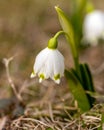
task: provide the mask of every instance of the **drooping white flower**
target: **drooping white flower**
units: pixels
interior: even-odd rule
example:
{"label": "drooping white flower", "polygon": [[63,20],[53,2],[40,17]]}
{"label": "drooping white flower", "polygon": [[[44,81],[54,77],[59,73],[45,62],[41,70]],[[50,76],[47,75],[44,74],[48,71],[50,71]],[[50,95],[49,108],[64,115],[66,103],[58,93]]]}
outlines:
{"label": "drooping white flower", "polygon": [[33,69],[33,74],[32,72],[31,77],[35,77],[37,74],[39,77],[39,82],[41,82],[45,79],[51,78],[53,80],[58,84],[60,83],[60,79],[64,74],[64,58],[62,54],[56,49],[58,48],[54,49],[51,49],[47,47],[48,48],[43,49],[37,56],[35,61]]}
{"label": "drooping white flower", "polygon": [[86,43],[90,43],[92,45],[97,45],[98,41],[101,37],[102,40],[104,37],[104,12],[97,10],[95,11],[94,11],[86,15],[84,20],[83,27],[83,34],[84,38],[83,39]]}

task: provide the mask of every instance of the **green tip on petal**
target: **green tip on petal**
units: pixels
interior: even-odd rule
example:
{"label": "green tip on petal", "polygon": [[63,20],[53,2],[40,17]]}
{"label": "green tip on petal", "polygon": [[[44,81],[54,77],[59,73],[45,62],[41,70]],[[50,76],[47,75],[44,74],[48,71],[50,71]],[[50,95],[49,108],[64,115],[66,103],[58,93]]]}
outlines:
{"label": "green tip on petal", "polygon": [[39,78],[39,83],[40,83],[44,80],[42,78]]}
{"label": "green tip on petal", "polygon": [[54,76],[54,80],[58,85],[60,82],[60,74],[58,74]]}
{"label": "green tip on petal", "polygon": [[45,78],[44,74],[40,74],[39,77],[39,82],[41,83]]}
{"label": "green tip on petal", "polygon": [[60,79],[58,79],[54,81],[56,82],[54,83],[60,84]]}
{"label": "green tip on petal", "polygon": [[54,74],[54,79],[56,80],[60,79],[60,74],[56,74],[55,76]]}
{"label": "green tip on petal", "polygon": [[30,76],[30,78],[34,78],[36,75],[34,71],[33,71]]}
{"label": "green tip on petal", "polygon": [[57,40],[58,39],[54,37],[52,38],[48,41],[48,48],[51,49],[56,49],[58,44]]}

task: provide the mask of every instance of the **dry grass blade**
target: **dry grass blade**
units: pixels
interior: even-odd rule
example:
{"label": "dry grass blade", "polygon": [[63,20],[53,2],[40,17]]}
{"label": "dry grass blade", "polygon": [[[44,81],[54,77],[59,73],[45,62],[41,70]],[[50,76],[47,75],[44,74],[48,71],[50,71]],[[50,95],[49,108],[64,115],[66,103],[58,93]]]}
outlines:
{"label": "dry grass blade", "polygon": [[22,102],[22,96],[21,98],[20,93],[19,95],[16,89],[16,86],[14,84],[9,71],[9,65],[12,60],[13,60],[14,56],[12,57],[8,58],[10,59],[5,58],[4,57],[3,62],[6,68],[7,77],[10,84],[12,88],[15,95],[20,102]]}
{"label": "dry grass blade", "polygon": [[[101,119],[101,110],[103,110],[104,109],[104,105],[99,105],[99,104],[94,106],[94,108],[93,108],[89,111],[81,115],[73,117],[70,118],[71,114],[70,116],[70,111],[67,111],[66,115],[63,115],[63,116],[60,114],[57,115],[57,114],[53,112],[56,111],[55,108],[54,109],[50,103],[48,108],[49,109],[45,111],[49,111],[48,116],[44,114],[44,115],[42,114],[41,116],[41,114],[34,118],[35,117],[29,117],[29,114],[28,117],[30,118],[24,117],[26,116],[22,117],[18,118],[18,119],[13,121],[12,123],[12,127],[16,128],[20,127],[20,124],[22,124],[22,126],[21,127],[26,128],[32,130],[41,130],[39,129],[46,130],[47,128],[51,128],[52,130],[56,129],[54,130],[70,130],[68,129],[73,130],[94,130],[100,127]],[[65,111],[63,108],[63,112]],[[59,113],[62,113],[62,109],[61,112]],[[43,109],[45,109],[44,107]],[[60,111],[59,109],[58,111]],[[77,112],[76,114],[78,114]],[[35,111],[34,112],[35,114]]]}
{"label": "dry grass blade", "polygon": [[1,118],[0,121],[0,130],[2,130],[6,123],[7,119],[6,115],[5,117]]}

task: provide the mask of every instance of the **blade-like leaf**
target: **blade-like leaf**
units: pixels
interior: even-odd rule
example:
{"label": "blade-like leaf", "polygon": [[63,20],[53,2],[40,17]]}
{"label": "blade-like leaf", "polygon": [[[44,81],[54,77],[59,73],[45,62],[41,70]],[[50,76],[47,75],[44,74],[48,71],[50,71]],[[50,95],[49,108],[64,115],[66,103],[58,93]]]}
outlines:
{"label": "blade-like leaf", "polygon": [[68,41],[68,43],[70,43],[71,50],[73,54],[73,57],[77,57],[78,55],[76,49],[74,38],[74,34],[72,26],[70,21],[68,17],[59,7],[55,7],[56,10],[58,14],[59,19],[61,26],[64,31],[64,33],[65,31],[67,35],[66,36],[66,37]]}
{"label": "blade-like leaf", "polygon": [[[86,64],[80,64],[81,80],[82,79],[81,83],[83,87],[86,91],[89,91],[94,92],[94,90],[95,92],[92,78],[88,65]],[[94,99],[91,95],[87,94],[88,99],[91,107],[92,107],[95,101],[95,97]]]}
{"label": "blade-like leaf", "polygon": [[85,92],[81,84],[77,78],[74,74],[75,73],[73,73],[70,71],[65,70],[65,75],[67,79],[71,93],[73,94],[75,100],[77,100],[78,104],[79,109],[80,107],[81,112],[84,112],[89,110],[90,108],[90,106]]}
{"label": "blade-like leaf", "polygon": [[84,87],[85,85],[85,90],[91,91],[94,92],[95,91],[94,88],[93,81],[91,73],[87,64],[80,64],[80,68],[82,79],[82,83]]}
{"label": "blade-like leaf", "polygon": [[68,42],[70,45],[72,54],[74,61],[75,68],[80,78],[79,64],[79,59],[77,45],[75,44],[74,33],[73,28],[70,21],[68,17],[59,7],[55,7],[58,14],[59,20],[61,25],[63,29],[66,34],[66,38]]}
{"label": "blade-like leaf", "polygon": [[72,1],[74,5],[74,7],[76,7],[74,10],[79,12],[77,13],[81,12],[79,13],[83,13],[84,8],[85,9],[88,2],[88,0],[74,0]]}
{"label": "blade-like leaf", "polygon": [[86,14],[86,13],[90,12],[94,9],[93,5],[90,0],[72,0],[72,6],[74,7],[71,14],[71,22],[74,30],[75,40],[75,44],[76,42],[77,46],[81,46],[80,45],[83,35],[83,26],[84,18]]}
{"label": "blade-like leaf", "polygon": [[75,42],[77,45],[78,46],[79,46],[82,38],[82,31],[83,21],[86,10],[87,0],[72,0],[73,7],[74,7],[72,11],[71,18],[71,22],[74,30],[75,38]]}

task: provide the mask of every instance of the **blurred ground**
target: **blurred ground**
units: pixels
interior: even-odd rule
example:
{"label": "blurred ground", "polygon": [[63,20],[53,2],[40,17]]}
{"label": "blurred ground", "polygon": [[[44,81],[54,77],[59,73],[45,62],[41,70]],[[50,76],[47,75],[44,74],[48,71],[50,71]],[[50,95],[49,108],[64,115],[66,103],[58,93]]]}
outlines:
{"label": "blurred ground", "polygon": [[[59,29],[60,31],[60,26],[58,20],[57,15],[54,8],[55,5],[58,5],[66,11],[70,13],[70,9],[71,5],[70,0],[65,2],[64,0],[58,1],[52,0],[54,1],[48,0],[41,1],[37,0],[2,0],[4,1],[0,1],[0,99],[7,98],[11,97],[10,96],[9,90],[10,92],[10,85],[8,82],[5,67],[3,63],[3,58],[8,58],[14,56],[15,56],[11,63],[10,64],[10,73],[12,77],[13,81],[17,88],[18,90],[25,83],[23,82],[29,83],[34,81],[29,78],[29,77],[31,73],[34,61],[36,55],[41,49],[45,48],[50,37],[52,37]],[[37,78],[34,83],[33,85],[29,84],[27,88],[25,89],[23,93],[23,97],[26,103],[29,103],[36,100],[36,101],[41,100],[44,96],[47,89],[47,86],[52,87],[49,91],[48,95],[45,96],[45,100],[47,100],[53,103],[57,104],[58,102],[65,103],[69,105],[70,104],[69,100],[71,100],[71,96],[68,92],[68,89],[67,84],[64,78],[62,78],[62,83],[58,87],[54,84],[47,81],[42,84],[38,84]],[[103,61],[104,63],[104,44],[102,43],[95,47],[90,47],[80,51],[80,58],[81,62],[87,62],[89,65],[91,69],[93,76],[94,80],[95,88],[100,94],[104,94],[104,68],[102,65],[104,66]],[[69,46],[64,42],[67,42],[63,38],[60,38],[60,43],[59,48],[65,57],[65,63],[67,68],[73,67],[73,63],[72,59],[71,54],[67,48]],[[104,10],[104,1],[102,0],[93,0],[94,3],[96,8]],[[100,69],[102,67],[100,71],[99,67]]]}

